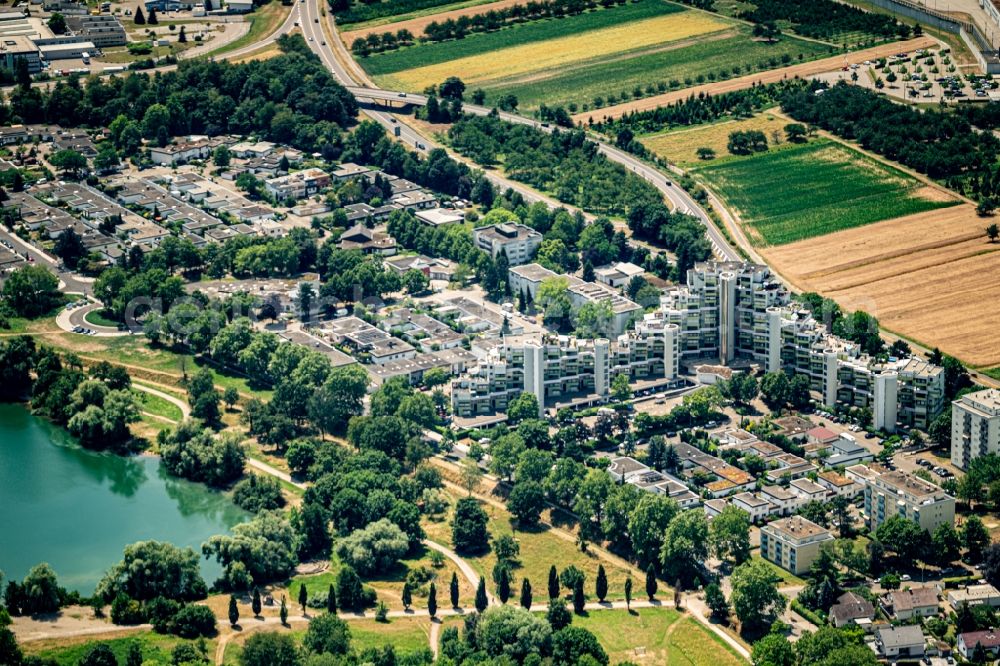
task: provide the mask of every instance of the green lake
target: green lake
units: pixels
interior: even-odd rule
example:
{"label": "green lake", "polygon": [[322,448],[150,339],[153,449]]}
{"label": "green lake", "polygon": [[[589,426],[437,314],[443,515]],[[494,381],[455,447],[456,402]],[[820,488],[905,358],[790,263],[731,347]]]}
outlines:
{"label": "green lake", "polygon": [[[191,482],[169,477],[155,456],[124,457],[82,449],[63,429],[33,416],[20,405],[0,405],[0,506],[4,512],[0,537],[0,569],[7,579],[21,580],[30,568],[43,560],[53,566],[63,586],[89,595],[105,571],[120,559],[125,545],[142,540],[158,540],[191,547],[200,553],[200,545],[212,535],[228,532],[230,527],[247,519],[249,515],[234,505],[228,496]],[[203,560],[202,573],[209,586],[221,572],[216,562]]]}

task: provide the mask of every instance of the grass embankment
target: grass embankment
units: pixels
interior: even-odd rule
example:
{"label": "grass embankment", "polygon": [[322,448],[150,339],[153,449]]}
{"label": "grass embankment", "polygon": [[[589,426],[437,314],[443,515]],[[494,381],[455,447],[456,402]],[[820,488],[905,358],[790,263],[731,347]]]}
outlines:
{"label": "grass embankment", "polygon": [[928,186],[900,170],[877,161],[844,145],[818,138],[806,144],[786,144],[752,156],[725,158],[691,169],[697,176],[704,178],[727,203],[739,213],[744,223],[752,229],[751,240],[760,245],[781,245],[803,239],[957,204],[957,199]]}
{"label": "grass embankment", "polygon": [[281,3],[270,3],[257,7],[252,13],[247,15],[247,19],[250,23],[250,28],[245,35],[208,53],[204,54],[205,57],[219,56],[254,44],[264,39],[276,30],[287,17],[292,8]]}

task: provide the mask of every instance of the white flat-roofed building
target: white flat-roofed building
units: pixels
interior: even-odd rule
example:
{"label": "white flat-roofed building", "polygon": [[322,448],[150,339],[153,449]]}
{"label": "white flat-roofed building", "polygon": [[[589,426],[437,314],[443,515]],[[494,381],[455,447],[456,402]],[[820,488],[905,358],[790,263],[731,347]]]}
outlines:
{"label": "white flat-roofed building", "polygon": [[957,609],[961,604],[966,603],[970,606],[987,605],[994,608],[1000,607],[1000,592],[992,585],[986,582],[976,585],[971,585],[961,589],[949,590],[946,595],[946,599],[953,609]]}
{"label": "white flat-roofed building", "polygon": [[817,477],[817,483],[828,491],[831,497],[836,496],[843,496],[850,499],[860,494],[863,490],[862,485],[851,479],[834,471],[828,471],[819,473]]}
{"label": "white flat-roofed building", "polygon": [[478,227],[473,230],[473,238],[477,247],[491,254],[494,259],[503,251],[506,255],[510,265],[514,266],[526,263],[532,259],[542,241],[542,234],[523,224],[511,223],[500,224]]}
{"label": "white flat-roofed building", "polygon": [[827,498],[830,492],[826,488],[806,478],[799,478],[790,482],[789,489],[800,497],[804,504],[811,501],[824,502]]}
{"label": "white flat-roofed building", "polygon": [[80,59],[84,53],[88,53],[92,54],[96,52],[96,47],[94,43],[90,41],[74,41],[40,45],[38,47],[39,54],[44,60],[49,61],[72,59]]}
{"label": "white flat-roofed building", "polygon": [[819,554],[822,546],[827,543],[832,543],[834,538],[828,530],[800,516],[791,516],[770,523],[761,527],[761,538],[760,553],[763,558],[797,575],[807,572]]}
{"label": "white flat-roofed building", "polygon": [[633,277],[642,276],[645,272],[643,268],[629,262],[618,262],[618,263],[606,266],[596,268],[594,272],[596,281],[616,289],[626,287]]}
{"label": "white flat-roofed building", "polygon": [[439,208],[422,209],[414,211],[414,215],[425,224],[435,227],[457,224],[464,222],[464,213],[449,209]]}
{"label": "white flat-roofed building", "polygon": [[951,462],[958,468],[965,469],[971,460],[984,455],[1000,453],[1000,390],[988,389],[967,394],[952,402]]}
{"label": "white flat-roofed building", "polygon": [[38,47],[25,35],[0,35],[0,66],[10,71],[15,71],[17,62],[22,60],[26,62],[29,74],[35,74],[41,71],[41,61]]}
{"label": "white flat-roofed building", "polygon": [[772,514],[775,508],[771,505],[769,501],[761,497],[748,492],[742,492],[730,498],[730,503],[748,514],[752,522],[758,523],[763,521],[766,517]]}
{"label": "white flat-roofed building", "polygon": [[801,498],[797,494],[786,488],[776,485],[762,487],[760,492],[760,496],[768,501],[774,508],[774,514],[780,516],[786,516],[795,512],[802,503]]}

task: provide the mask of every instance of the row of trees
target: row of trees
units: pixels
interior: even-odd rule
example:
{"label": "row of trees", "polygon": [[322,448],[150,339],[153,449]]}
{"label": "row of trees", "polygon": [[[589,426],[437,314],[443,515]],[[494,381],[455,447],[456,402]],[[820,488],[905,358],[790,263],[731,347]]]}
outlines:
{"label": "row of trees", "polygon": [[778,22],[788,21],[797,33],[811,38],[832,41],[837,41],[843,33],[859,32],[885,39],[905,39],[911,35],[911,28],[890,16],[866,11],[829,0],[818,0],[807,4],[790,0],[755,0],[752,7],[739,13],[739,17],[759,25],[773,25]]}
{"label": "row of trees", "polygon": [[[470,34],[496,31],[512,25],[538,20],[563,18],[578,15],[598,5],[592,0],[534,0],[530,2],[446,20],[440,22],[432,21],[425,26],[419,41],[429,43],[463,38]],[[407,30],[403,29],[395,32],[372,33],[353,42],[351,48],[356,55],[365,57],[371,54],[393,50],[414,44],[414,35]],[[626,0],[601,0],[604,7],[625,4]]]}

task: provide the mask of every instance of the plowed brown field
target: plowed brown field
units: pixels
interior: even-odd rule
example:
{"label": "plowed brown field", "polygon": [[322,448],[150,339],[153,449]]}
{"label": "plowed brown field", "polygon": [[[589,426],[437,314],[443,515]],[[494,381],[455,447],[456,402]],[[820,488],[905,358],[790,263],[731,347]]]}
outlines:
{"label": "plowed brown field", "polygon": [[936,346],[973,366],[1000,365],[1000,346],[997,342],[997,332],[1000,328],[1000,301],[997,297],[1000,280],[1000,243],[989,243],[983,230],[989,222],[977,216],[973,206],[966,204],[859,227],[760,251],[770,265],[801,291],[816,291],[832,298],[849,310],[862,309],[877,317],[885,328],[928,346]]}

